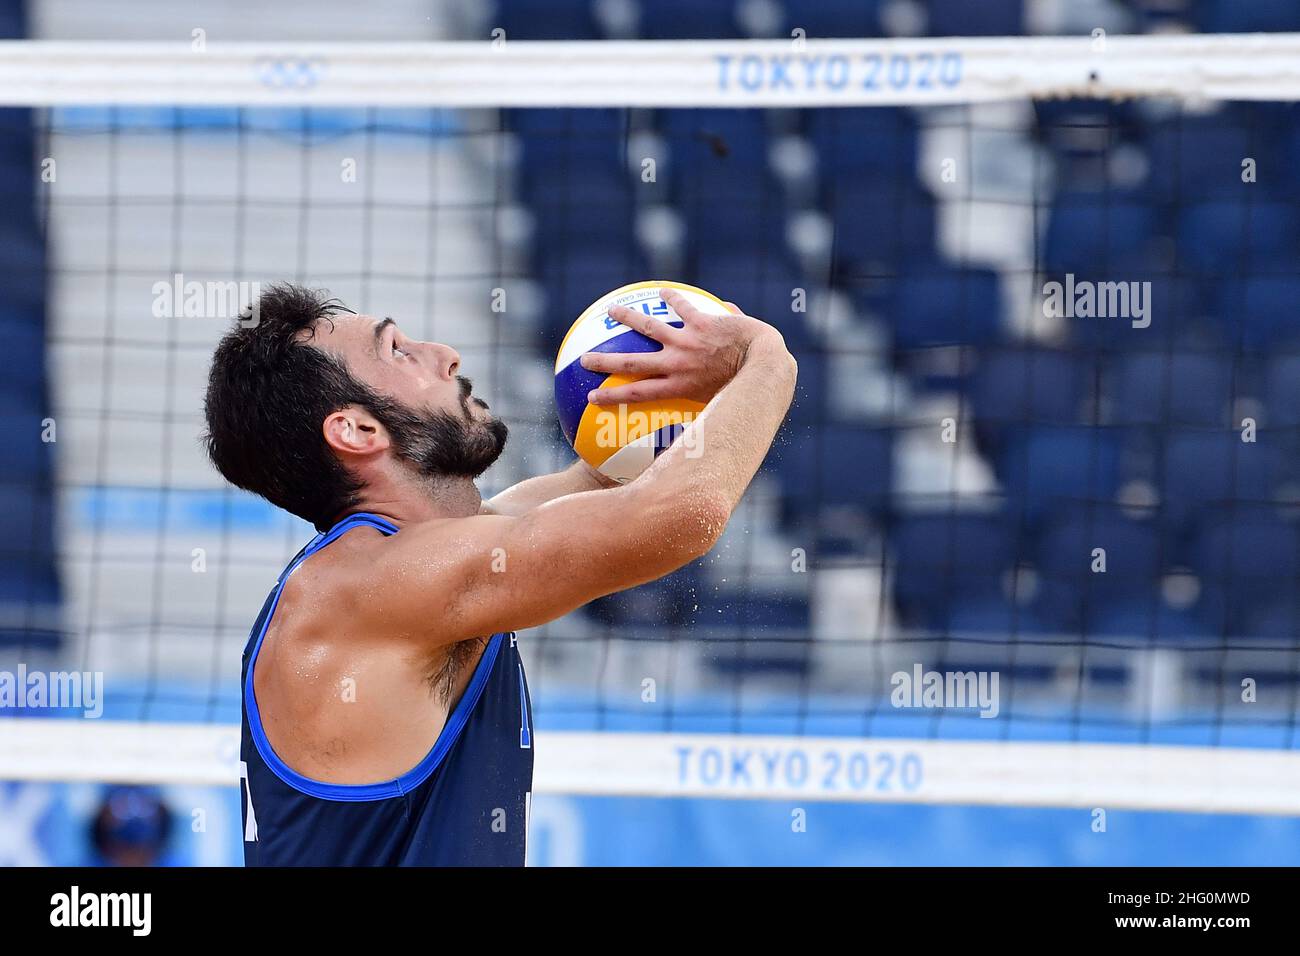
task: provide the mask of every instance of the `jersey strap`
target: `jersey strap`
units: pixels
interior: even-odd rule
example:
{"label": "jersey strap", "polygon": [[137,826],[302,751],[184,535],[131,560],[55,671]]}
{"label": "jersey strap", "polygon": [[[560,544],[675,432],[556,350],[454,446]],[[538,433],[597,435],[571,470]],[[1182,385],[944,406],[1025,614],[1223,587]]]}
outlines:
{"label": "jersey strap", "polygon": [[304,560],[355,527],[372,527],[388,536],[398,532],[398,528],[386,519],[367,513],[357,513],[345,517],[326,532],[318,534],[295,558],[281,575],[271,596],[270,603],[252,645],[246,671],[244,690],[245,709],[250,733],[259,755],[271,771],[284,783],[303,793],[320,799],[349,802],[381,800],[400,796],[417,788],[429,778],[454,746],[487,684],[505,635],[494,634],[484,651],[470,682],[428,754],[411,770],[392,780],[373,784],[336,784],[313,780],[293,770],[275,753],[263,729],[254,689],[254,669],[256,660],[286,579]]}

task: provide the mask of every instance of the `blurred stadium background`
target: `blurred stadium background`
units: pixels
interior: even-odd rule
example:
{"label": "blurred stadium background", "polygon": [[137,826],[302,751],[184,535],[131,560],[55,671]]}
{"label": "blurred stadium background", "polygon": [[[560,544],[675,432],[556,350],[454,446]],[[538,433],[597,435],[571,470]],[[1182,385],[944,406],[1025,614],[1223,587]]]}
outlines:
{"label": "blurred stadium background", "polygon": [[[512,427],[511,447],[486,479],[487,493],[571,460],[552,415],[550,361],[566,327],[601,292],[658,275],[696,283],[779,325],[800,362],[800,392],[783,435],[716,554],[667,580],[606,599],[524,638],[539,733],[627,731],[1194,746],[1296,750],[1300,437],[1300,125],[1294,104],[1169,99],[1060,99],[946,106],[782,109],[496,109],[67,107],[0,111],[4,372],[0,385],[16,426],[0,449],[0,636],[4,665],[103,671],[106,720],[237,723],[239,653],[266,590],[312,530],[221,483],[200,452],[201,394],[220,319],[154,317],[155,282],[185,279],[299,280],[460,350],[468,374]],[[1300,31],[1300,6],[1279,0],[817,0],[502,0],[496,3],[395,0],[370,9],[332,0],[301,3],[3,0],[0,27],[7,38],[123,40],[299,41],[538,40],[808,38]],[[887,802],[683,798],[540,792],[534,797],[530,858],[536,864],[1300,864],[1300,825],[1294,815],[1117,810],[1099,834],[1089,809],[1018,806],[1011,778],[1004,807]],[[0,782],[0,863],[31,864],[123,859],[90,838],[116,820],[124,842],[157,846],[161,862],[223,864],[240,860],[238,790],[182,784],[123,791],[95,782]],[[913,668],[1000,673],[1000,715],[891,707],[890,674]],[[1151,282],[1152,324],[1047,314],[1043,286],[1070,274],[1080,281]],[[807,832],[791,832],[791,806],[808,807]],[[1096,547],[1106,548],[1106,575],[1089,567]],[[1258,441],[1242,442],[1243,419],[1257,423]]]}

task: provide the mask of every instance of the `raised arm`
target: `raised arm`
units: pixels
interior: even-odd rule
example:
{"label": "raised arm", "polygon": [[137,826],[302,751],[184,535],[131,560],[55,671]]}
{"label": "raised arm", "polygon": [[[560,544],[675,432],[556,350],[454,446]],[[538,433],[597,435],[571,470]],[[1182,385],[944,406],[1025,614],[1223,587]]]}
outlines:
{"label": "raised arm", "polygon": [[618,482],[603,476],[580,458],[562,471],[526,479],[502,491],[483,503],[481,511],[485,514],[516,516],[521,515],[549,501],[571,494],[617,486]]}
{"label": "raised arm", "polygon": [[[643,475],[625,486],[566,495],[518,516],[490,514],[431,522],[404,529],[381,548],[379,579],[392,584],[359,611],[368,626],[405,638],[443,643],[546,623],[596,598],[661,577],[705,554],[715,543],[765,455],[791,403],[797,366],[776,330],[748,316],[729,316],[721,334],[733,337],[740,370]],[[690,328],[692,322],[713,322],[681,300],[671,302]],[[634,326],[641,320],[628,311],[617,318]]]}

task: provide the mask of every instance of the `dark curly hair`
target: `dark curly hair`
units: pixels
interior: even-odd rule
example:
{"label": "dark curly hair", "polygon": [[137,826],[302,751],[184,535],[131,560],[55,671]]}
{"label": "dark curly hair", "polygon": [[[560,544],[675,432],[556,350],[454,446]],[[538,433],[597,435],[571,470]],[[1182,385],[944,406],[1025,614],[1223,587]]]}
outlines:
{"label": "dark curly hair", "polygon": [[361,484],[326,445],[321,426],[328,414],[353,404],[379,415],[391,409],[393,404],[353,376],[339,358],[309,343],[317,322],[351,310],[326,292],[286,282],[271,285],[258,298],[257,322],[242,323],[223,337],[214,353],[204,404],[207,429],[204,439],[210,460],[227,480],[312,523],[319,530],[325,530],[337,515],[358,503]]}

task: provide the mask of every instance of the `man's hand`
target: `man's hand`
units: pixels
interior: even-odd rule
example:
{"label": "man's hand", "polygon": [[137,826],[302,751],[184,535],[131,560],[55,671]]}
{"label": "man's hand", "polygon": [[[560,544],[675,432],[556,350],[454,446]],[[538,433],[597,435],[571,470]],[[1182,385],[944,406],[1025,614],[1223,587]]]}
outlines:
{"label": "man's hand", "polygon": [[730,302],[732,314],[716,315],[701,311],[675,290],[662,289],[661,296],[685,324],[681,329],[623,306],[610,309],[610,317],[660,343],[663,350],[645,353],[585,353],[581,358],[582,366],[590,371],[640,377],[637,382],[590,391],[587,401],[599,405],[613,405],[661,399],[685,399],[706,403],[735,376],[744,362],[750,345],[756,338],[781,337],[775,328],[744,314]]}

